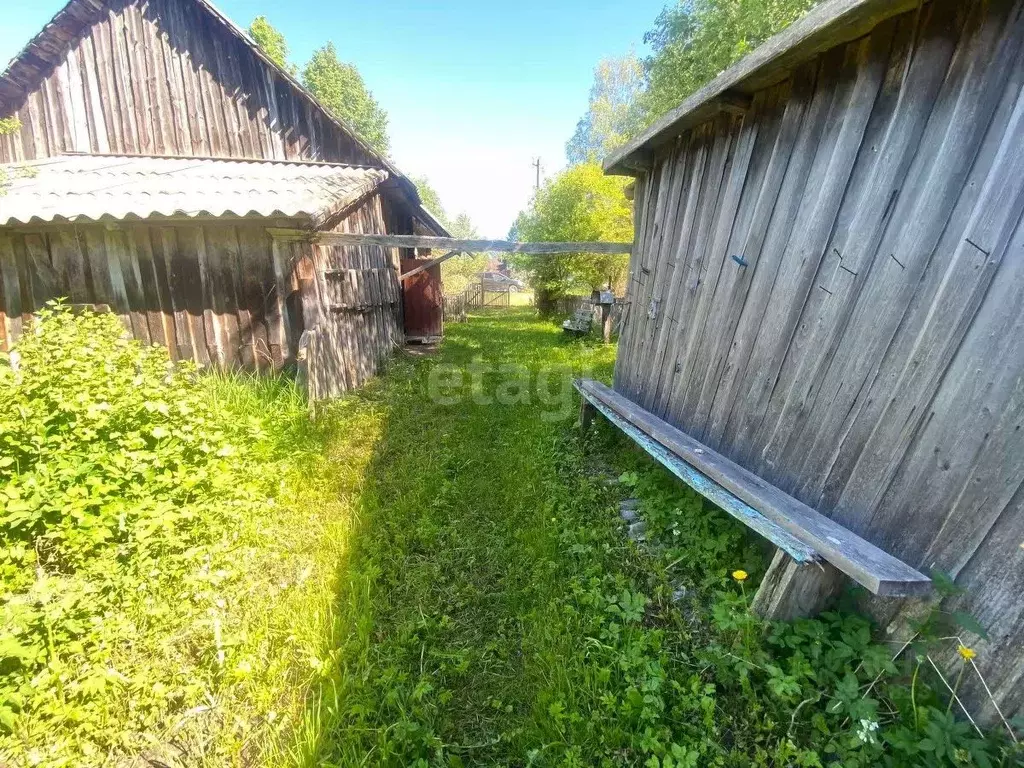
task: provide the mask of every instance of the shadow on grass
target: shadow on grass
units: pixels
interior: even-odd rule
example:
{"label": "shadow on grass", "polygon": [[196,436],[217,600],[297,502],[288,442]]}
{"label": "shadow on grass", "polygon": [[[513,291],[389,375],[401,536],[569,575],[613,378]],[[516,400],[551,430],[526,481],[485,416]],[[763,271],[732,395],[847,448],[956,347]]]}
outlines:
{"label": "shadow on grass", "polygon": [[[541,368],[557,370],[567,387],[568,378],[585,370],[608,378],[614,358],[614,347],[566,342],[559,326],[538,321],[532,308],[488,312],[448,327],[440,353],[428,359],[398,359],[387,376],[337,407],[375,409],[382,414],[381,430],[362,481],[348,560],[340,565],[334,627],[335,668],[311,697],[304,726],[292,753],[299,765],[413,765],[446,754],[452,765],[498,763],[522,758],[509,746],[535,714],[537,676],[524,652],[526,625],[551,600],[542,571],[558,557],[557,527],[550,524],[550,498],[558,480],[556,448],[574,422],[574,399],[559,420],[540,418],[545,406],[534,393],[512,404],[486,403],[501,384],[501,375],[487,375],[476,398],[466,385],[455,403],[438,403],[429,397],[428,377],[433,365],[467,366],[475,360],[496,366],[510,364],[528,367],[534,384]],[[349,433],[342,440],[362,439]]]}

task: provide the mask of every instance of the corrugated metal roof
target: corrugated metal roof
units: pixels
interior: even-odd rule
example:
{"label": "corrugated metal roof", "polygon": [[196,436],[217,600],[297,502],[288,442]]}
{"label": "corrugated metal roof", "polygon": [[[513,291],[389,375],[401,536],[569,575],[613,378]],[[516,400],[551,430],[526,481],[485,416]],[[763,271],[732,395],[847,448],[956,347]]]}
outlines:
{"label": "corrugated metal roof", "polygon": [[154,216],[266,216],[309,217],[314,225],[334,211],[379,186],[388,176],[387,170],[323,163],[99,155],[69,155],[13,166],[2,166],[10,179],[4,195],[0,196],[0,224],[25,224],[35,221],[147,218]]}

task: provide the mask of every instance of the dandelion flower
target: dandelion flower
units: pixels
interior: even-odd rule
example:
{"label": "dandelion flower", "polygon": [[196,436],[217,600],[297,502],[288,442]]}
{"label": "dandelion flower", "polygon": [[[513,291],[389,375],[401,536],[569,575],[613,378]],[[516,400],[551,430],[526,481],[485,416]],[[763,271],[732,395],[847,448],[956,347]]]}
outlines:
{"label": "dandelion flower", "polygon": [[977,656],[976,652],[972,649],[961,644],[957,650],[959,654],[965,661],[969,661]]}
{"label": "dandelion flower", "polygon": [[740,568],[739,570],[735,570],[732,574],[732,576],[736,581],[741,582],[745,581],[748,577],[748,573]]}

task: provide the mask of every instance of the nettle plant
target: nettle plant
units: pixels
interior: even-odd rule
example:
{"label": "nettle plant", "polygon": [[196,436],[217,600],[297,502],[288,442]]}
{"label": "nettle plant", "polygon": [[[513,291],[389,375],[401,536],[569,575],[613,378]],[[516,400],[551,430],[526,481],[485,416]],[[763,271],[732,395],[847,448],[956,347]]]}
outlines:
{"label": "nettle plant", "polygon": [[[82,741],[105,742],[101,730],[126,713],[110,710],[122,705],[144,723],[148,707],[163,708],[160,680],[130,680],[118,666],[119,649],[142,641],[148,623],[160,624],[155,593],[175,591],[187,600],[202,592],[194,585],[202,576],[202,545],[244,511],[255,493],[242,481],[240,446],[257,436],[254,425],[225,425],[207,402],[192,364],[171,364],[164,349],[130,340],[116,314],[77,314],[55,302],[38,314],[10,354],[0,355],[0,748],[5,738],[39,743],[32,735],[60,723],[77,722]],[[142,687],[130,705],[109,690],[137,683]]]}
{"label": "nettle plant", "polygon": [[[912,639],[898,649],[876,642],[871,622],[856,612],[855,594],[847,595],[836,611],[792,622],[766,622],[751,613],[748,607],[766,563],[739,524],[660,472],[645,471],[624,473],[619,480],[640,498],[650,554],[662,561],[675,586],[686,585],[681,607],[690,633],[673,655],[684,661],[661,687],[668,722],[689,724],[668,727],[676,742],[696,751],[695,765],[821,766],[838,764],[848,768],[875,766],[1014,766],[1024,764],[1024,755],[1013,723],[982,731],[962,712],[955,694],[966,675],[977,673],[971,662],[975,654],[960,638],[968,633],[984,636],[984,629],[970,616],[935,609],[920,622]],[[959,652],[960,674],[948,681],[940,677],[934,660],[952,647]],[[939,593],[949,595],[957,589],[943,574],[934,574]],[[661,766],[680,764],[672,761],[661,758]]]}

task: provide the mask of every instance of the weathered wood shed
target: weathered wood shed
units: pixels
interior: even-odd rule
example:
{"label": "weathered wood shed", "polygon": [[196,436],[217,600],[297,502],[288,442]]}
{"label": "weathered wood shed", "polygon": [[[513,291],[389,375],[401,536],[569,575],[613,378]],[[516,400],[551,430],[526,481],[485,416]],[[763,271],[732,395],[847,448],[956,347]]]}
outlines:
{"label": "weathered wood shed", "polygon": [[[615,392],[693,438],[688,449],[700,469],[702,445],[921,571],[940,569],[952,575],[964,594],[946,599],[944,608],[973,614],[988,631],[977,661],[1005,715],[1024,705],[1024,148],[1024,4],[1019,0],[829,0],[714,80],[606,161],[607,172],[636,176],[636,233],[624,325],[615,374]],[[899,635],[920,602],[875,600],[872,608],[888,632]],[[989,699],[973,679],[971,697],[992,715]]]}
{"label": "weathered wood shed", "polygon": [[17,117],[21,129],[0,139],[0,156],[6,178],[0,199],[0,345],[12,342],[30,314],[52,297],[111,307],[139,339],[167,345],[173,357],[257,368],[280,367],[296,360],[302,338],[310,355],[313,394],[326,397],[361,383],[403,338],[400,259],[416,257],[414,250],[371,246],[327,246],[313,243],[318,232],[446,235],[442,226],[421,206],[414,184],[368,146],[205,0],[71,0],[0,75],[0,118]]}

